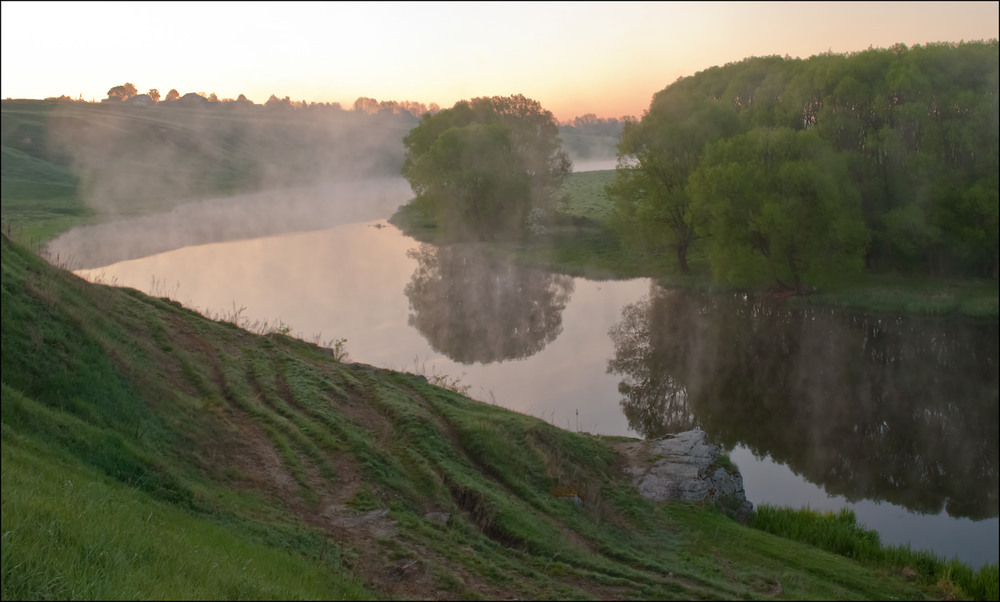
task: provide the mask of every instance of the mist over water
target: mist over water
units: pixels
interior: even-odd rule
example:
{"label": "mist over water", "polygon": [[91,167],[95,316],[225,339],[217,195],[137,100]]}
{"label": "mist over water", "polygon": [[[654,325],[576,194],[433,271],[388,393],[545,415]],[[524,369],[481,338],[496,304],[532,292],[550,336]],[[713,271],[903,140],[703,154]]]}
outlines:
{"label": "mist over water", "polygon": [[364,180],[332,182],[312,187],[257,192],[183,204],[161,213],[123,218],[103,224],[73,228],[49,243],[47,253],[71,269],[85,269],[152,255],[188,246],[260,237],[292,232],[326,229],[340,224],[370,221],[390,214],[413,196],[408,184],[402,177],[384,177]]}
{"label": "mist over water", "polygon": [[[404,154],[403,138],[419,120],[409,113],[366,113],[329,106],[296,107],[285,103],[267,106],[232,103],[198,103],[195,98],[189,102],[160,102],[153,106],[67,104],[58,106],[49,121],[48,148],[67,162],[80,177],[83,200],[95,213],[96,224],[72,229],[49,243],[46,253],[72,269],[90,268],[194,245],[313,230],[388,217],[414,196],[400,172]],[[602,125],[610,131],[590,132],[582,122],[566,130],[575,172],[615,169],[615,134],[622,126],[617,122]]]}
{"label": "mist over water", "polygon": [[92,267],[191,245],[326,228],[343,223],[365,221],[388,216],[413,196],[400,174],[404,152],[402,139],[418,120],[410,113],[369,113],[322,105],[297,107],[283,102],[268,106],[234,103],[210,103],[199,98],[144,106],[117,103],[92,105],[69,103],[57,106],[48,120],[47,149],[63,163],[68,163],[79,177],[81,198],[94,213],[95,225],[73,229],[48,244],[48,255],[73,268]]}
{"label": "mist over water", "polygon": [[199,106],[163,102],[150,107],[113,105],[60,105],[49,121],[48,146],[65,157],[81,178],[85,203],[102,215],[123,216],[236,193],[303,187],[331,182],[399,175],[403,159],[402,139],[418,120],[410,114],[373,115],[331,107],[306,108],[250,106],[204,103]]}

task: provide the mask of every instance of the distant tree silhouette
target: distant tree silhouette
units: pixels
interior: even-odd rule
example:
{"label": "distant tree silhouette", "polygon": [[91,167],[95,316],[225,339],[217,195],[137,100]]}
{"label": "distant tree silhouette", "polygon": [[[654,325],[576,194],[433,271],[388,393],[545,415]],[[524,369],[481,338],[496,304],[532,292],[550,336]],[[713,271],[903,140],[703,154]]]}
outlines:
{"label": "distant tree silhouette", "polygon": [[360,97],[354,102],[353,107],[354,111],[360,112],[364,112],[369,114],[373,114],[379,111],[380,107],[379,103],[375,98]]}
{"label": "distant tree silhouette", "polygon": [[404,110],[419,118],[429,111],[423,103],[412,101],[404,101],[400,103],[400,107]]}
{"label": "distant tree silhouette", "polygon": [[147,94],[151,99],[154,103],[159,101],[160,97],[160,93],[159,93],[158,89],[153,88],[148,91]]}
{"label": "distant tree silhouette", "polygon": [[287,96],[282,99],[277,98],[273,93],[269,98],[267,102],[265,103],[265,107],[269,109],[288,109],[292,108],[291,98]]}
{"label": "distant tree silhouette", "polygon": [[179,92],[175,89],[171,89],[167,94],[165,98],[166,101],[172,101],[179,100],[180,96]]}
{"label": "distant tree silhouette", "polygon": [[137,88],[131,83],[125,83],[125,84],[113,87],[107,93],[109,99],[116,99],[120,101],[126,100],[137,95]]}

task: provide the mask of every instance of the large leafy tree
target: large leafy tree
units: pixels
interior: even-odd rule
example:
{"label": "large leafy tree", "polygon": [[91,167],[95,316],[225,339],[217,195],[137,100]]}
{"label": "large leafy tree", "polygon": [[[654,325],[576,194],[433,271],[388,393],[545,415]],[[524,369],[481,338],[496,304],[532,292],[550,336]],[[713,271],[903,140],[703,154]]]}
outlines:
{"label": "large leafy tree", "polygon": [[849,177],[846,161],[813,131],[782,128],[757,128],[745,134],[717,142],[709,147],[701,164],[690,177],[691,215],[698,231],[709,238],[709,259],[713,273],[719,280],[736,284],[753,284],[768,280],[801,293],[807,286],[825,282],[860,271],[867,237],[859,194]]}
{"label": "large leafy tree", "polygon": [[[656,253],[676,252],[680,269],[685,270],[688,246],[715,229],[698,228],[688,219],[691,203],[689,179],[705,163],[707,145],[740,136],[766,137],[787,136],[789,132],[813,132],[833,154],[838,177],[853,184],[859,203],[868,237],[863,256],[869,269],[923,273],[941,276],[995,276],[1000,270],[997,199],[1000,140],[998,133],[998,41],[875,48],[845,55],[823,54],[805,60],[777,57],[756,57],[710,69],[680,80],[658,93],[640,122],[626,125],[620,144],[618,176],[608,192],[616,203],[618,224],[623,241],[642,251]],[[716,171],[750,170],[747,176],[764,177],[751,162],[733,159]],[[746,267],[757,266],[767,250],[760,239]],[[747,185],[741,193],[752,206],[766,202]],[[799,184],[791,180],[779,196],[789,201]],[[813,160],[804,155],[788,160],[804,169]],[[702,194],[708,185],[737,185],[729,177],[716,183],[702,182]],[[719,240],[709,242],[717,261],[722,255]],[[739,272],[727,261],[725,281]],[[779,183],[766,179],[762,182],[776,191]]]}
{"label": "large leafy tree", "polygon": [[550,209],[557,201],[562,182],[571,169],[571,163],[562,149],[555,118],[537,102],[520,95],[508,97],[485,97],[456,103],[452,108],[424,116],[419,124],[403,140],[406,152],[402,173],[408,179],[416,196],[412,203],[433,218],[449,236],[485,239],[525,232],[527,216],[534,209]]}
{"label": "large leafy tree", "polygon": [[658,94],[641,122],[626,122],[618,149],[619,164],[615,180],[606,190],[615,203],[614,225],[625,243],[635,250],[654,253],[669,249],[675,251],[679,268],[683,272],[688,272],[687,253],[697,234],[687,217],[689,198],[686,188],[689,175],[698,165],[704,148],[709,142],[735,133],[738,127],[735,110],[718,102],[708,102],[686,82],[682,81]]}

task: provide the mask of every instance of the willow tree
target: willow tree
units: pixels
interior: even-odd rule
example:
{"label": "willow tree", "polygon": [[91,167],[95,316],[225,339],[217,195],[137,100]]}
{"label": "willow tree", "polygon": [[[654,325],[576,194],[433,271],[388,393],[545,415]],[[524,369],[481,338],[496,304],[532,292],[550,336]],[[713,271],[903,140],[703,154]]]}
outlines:
{"label": "willow tree", "polygon": [[698,233],[708,237],[708,254],[713,274],[718,280],[734,284],[760,284],[768,281],[800,293],[808,287],[857,273],[862,269],[867,234],[861,210],[861,197],[850,178],[845,158],[813,131],[785,128],[758,129],[712,144],[706,151],[703,161],[690,177],[689,189],[692,199],[690,215]]}
{"label": "willow tree", "polygon": [[485,239],[524,233],[529,213],[534,209],[551,209],[557,201],[563,180],[571,171],[571,164],[561,145],[556,122],[551,112],[543,109],[538,102],[519,95],[508,97],[485,97],[456,103],[452,108],[425,115],[403,140],[406,151],[402,172],[409,182],[416,196],[412,203],[435,221],[449,236]]}

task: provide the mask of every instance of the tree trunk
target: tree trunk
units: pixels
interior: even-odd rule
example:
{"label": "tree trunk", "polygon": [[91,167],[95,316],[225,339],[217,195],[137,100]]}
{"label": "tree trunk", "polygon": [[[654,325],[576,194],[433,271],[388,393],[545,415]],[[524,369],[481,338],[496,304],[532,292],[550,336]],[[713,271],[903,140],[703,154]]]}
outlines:
{"label": "tree trunk", "polygon": [[677,258],[680,271],[685,274],[689,273],[689,268],[687,263],[686,256],[689,244],[686,240],[678,243],[677,248]]}

